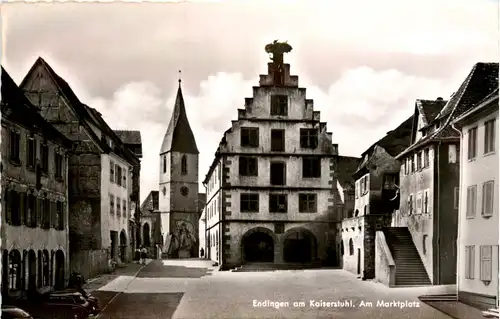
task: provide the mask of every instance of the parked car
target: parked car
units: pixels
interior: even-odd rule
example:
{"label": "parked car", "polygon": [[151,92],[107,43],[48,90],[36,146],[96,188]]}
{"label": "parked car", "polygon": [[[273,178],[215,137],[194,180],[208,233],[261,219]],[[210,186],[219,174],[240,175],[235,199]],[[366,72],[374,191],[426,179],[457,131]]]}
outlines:
{"label": "parked car", "polygon": [[92,313],[92,307],[87,299],[85,299],[81,293],[77,292],[51,292],[43,296],[42,303],[45,308],[59,308],[61,307],[71,311],[68,311],[73,314],[72,318],[77,319],[87,319]]}
{"label": "parked car", "polygon": [[63,290],[57,291],[51,294],[56,294],[60,295],[69,294],[80,293],[88,302],[90,306],[92,315],[97,315],[101,310],[99,305],[99,301],[97,297],[93,296],[82,288],[68,288]]}
{"label": "parked car", "polygon": [[15,306],[3,305],[2,304],[1,311],[1,318],[4,319],[36,319],[28,313],[22,309]]}

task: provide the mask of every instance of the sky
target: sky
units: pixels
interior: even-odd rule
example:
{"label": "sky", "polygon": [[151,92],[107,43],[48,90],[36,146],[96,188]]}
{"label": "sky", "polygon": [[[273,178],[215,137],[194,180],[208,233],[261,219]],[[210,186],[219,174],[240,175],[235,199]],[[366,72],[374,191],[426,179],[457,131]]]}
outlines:
{"label": "sky", "polygon": [[274,39],[285,40],[294,48],[284,59],[291,64],[291,74],[299,76],[299,86],[307,88],[307,98],[314,99],[315,110],[321,111],[321,119],[326,122],[341,155],[357,156],[411,115],[414,110],[415,99],[448,98],[460,85],[476,62],[496,62],[499,55],[498,39],[499,1],[485,0],[430,0],[408,1],[398,0],[300,1],[268,0],[234,1],[198,1],[175,3],[10,3],[2,5],[2,64],[18,85],[38,56],[42,56],[70,85],[82,102],[97,109],[113,129],[141,130],[143,153],[141,173],[141,202],[151,190],[158,190],[159,151],[173,108],[180,69],[187,112],[200,152],[199,173],[201,183],[207,172],[223,133],[237,117],[237,109],[243,107],[245,97],[252,97],[252,86],[258,85],[258,75],[266,73],[269,59],[263,47]]}

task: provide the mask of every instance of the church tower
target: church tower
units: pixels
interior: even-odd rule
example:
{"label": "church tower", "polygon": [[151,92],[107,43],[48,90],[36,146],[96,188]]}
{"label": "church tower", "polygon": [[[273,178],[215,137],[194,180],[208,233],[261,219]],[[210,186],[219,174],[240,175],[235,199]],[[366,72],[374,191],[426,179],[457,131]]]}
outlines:
{"label": "church tower", "polygon": [[198,252],[198,189],[198,161],[199,153],[194,136],[187,117],[181,86],[181,81],[179,78],[179,85],[172,115],[160,151],[159,198],[159,210],[161,218],[161,230],[163,237],[163,254],[171,258],[187,258],[197,256]]}

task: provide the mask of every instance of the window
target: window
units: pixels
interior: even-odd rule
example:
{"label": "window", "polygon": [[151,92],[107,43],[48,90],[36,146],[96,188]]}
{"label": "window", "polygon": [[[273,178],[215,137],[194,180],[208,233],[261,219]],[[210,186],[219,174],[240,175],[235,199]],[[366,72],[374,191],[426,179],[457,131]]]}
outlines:
{"label": "window", "polygon": [[36,227],[36,217],[35,213],[36,199],[34,195],[32,194],[28,194],[27,197],[27,201],[26,220],[26,225],[29,227]]}
{"label": "window", "polygon": [[299,194],[299,212],[304,213],[313,213],[317,212],[317,198],[316,194]]}
{"label": "window", "polygon": [[116,199],[116,212],[118,216],[121,216],[121,200],[118,196]]}
{"label": "window", "polygon": [[113,183],[114,183],[115,173],[115,164],[112,160],[110,163],[110,182]]}
{"label": "window", "polygon": [[43,210],[42,203],[42,199],[40,198],[36,198],[35,207],[35,217],[36,215],[35,227],[40,226],[41,226],[41,218],[43,213],[42,210]]}
{"label": "window", "polygon": [[240,200],[241,212],[258,212],[259,210],[259,194],[240,194]]}
{"label": "window", "polygon": [[285,130],[281,129],[275,129],[271,130],[271,151],[277,152],[281,152],[285,151]]}
{"label": "window", "polygon": [[495,125],[496,119],[491,119],[493,120],[486,121],[484,125],[485,126],[484,145],[484,153],[487,154],[495,151]]}
{"label": "window", "polygon": [[14,226],[21,226],[21,212],[22,214],[21,207],[22,204],[21,199],[21,194],[13,190],[6,190],[5,195],[6,193],[5,203],[6,201],[6,222]]}
{"label": "window", "polygon": [[287,116],[288,104],[288,97],[285,95],[272,95],[271,98],[271,115]]}
{"label": "window", "polygon": [[41,204],[42,208],[41,212],[42,222],[42,228],[45,229],[49,229],[50,227],[50,215],[51,211],[50,210],[51,207],[50,200],[46,198],[44,199],[43,199]]}
{"label": "window", "polygon": [[429,190],[425,190],[424,193],[424,205],[423,203],[424,212],[425,214],[430,213],[430,203],[429,194]]}
{"label": "window", "polygon": [[318,145],[318,130],[316,129],[300,129],[300,144],[301,148],[308,148],[315,149]]}
{"label": "window", "polygon": [[421,214],[422,212],[422,192],[418,192],[416,195],[416,212],[417,214]]}
{"label": "window", "polygon": [[122,185],[125,189],[127,186],[127,169],[125,168],[123,170],[123,174],[122,178],[123,180]]}
{"label": "window", "polygon": [[273,185],[285,185],[286,183],[286,167],[285,163],[281,162],[271,162],[270,165],[270,184]]}
{"label": "window", "polygon": [[187,159],[186,155],[183,155],[181,161],[181,174],[183,175],[187,175],[188,168],[187,167]]}
{"label": "window", "polygon": [[352,255],[350,256],[354,255],[354,247],[352,238],[350,238],[349,241],[349,255]]}
{"label": "window", "polygon": [[340,250],[342,257],[344,254],[344,244],[343,240],[341,240],[340,246]]}
{"label": "window", "polygon": [[242,127],[241,130],[241,146],[244,147],[258,147],[259,145],[259,128]]}
{"label": "window", "polygon": [[356,181],[355,186],[355,198],[358,198],[359,197],[360,189],[360,181]]}
{"label": "window", "polygon": [[415,156],[413,155],[410,157],[410,161],[411,173],[414,173],[415,171]]}
{"label": "window", "polygon": [[118,186],[121,186],[122,178],[122,167],[117,164],[116,166],[116,170],[115,172],[116,176],[115,177],[115,181]]}
{"label": "window", "polygon": [[396,189],[396,185],[397,175],[395,174],[388,174],[384,175],[384,184],[383,188],[385,189],[392,190]]}
{"label": "window", "polygon": [[305,178],[317,178],[321,177],[321,159],[319,158],[308,158],[304,157],[302,161],[302,177]]}
{"label": "window", "polygon": [[413,214],[413,195],[411,195],[413,194],[409,195],[408,200],[408,211],[409,215]]}
{"label": "window", "polygon": [[163,173],[166,173],[167,171],[167,158],[165,154],[163,157]]}
{"label": "window", "polygon": [[115,207],[114,196],[111,194],[109,194],[110,202],[110,214],[114,214]]}
{"label": "window", "polygon": [[475,247],[473,246],[465,246],[465,278],[468,279],[474,279],[475,267]]}
{"label": "window", "polygon": [[474,127],[468,131],[468,159],[471,160],[475,158],[476,158],[477,152],[477,127]]}
{"label": "window", "polygon": [[272,213],[286,213],[287,211],[287,195],[285,194],[270,194],[269,197],[269,211]]}
{"label": "window", "polygon": [[244,176],[258,176],[258,161],[257,157],[239,157],[239,175]]}
{"label": "window", "polygon": [[365,195],[368,192],[369,188],[369,184],[368,175],[367,175],[363,177],[362,176],[361,183],[361,196]]}
{"label": "window", "polygon": [[125,200],[123,200],[122,204],[123,204],[122,206],[123,210],[123,214],[122,214],[126,219],[127,215],[127,201]]}
{"label": "window", "polygon": [[448,147],[448,163],[457,163],[458,161],[458,150],[457,145],[453,144],[449,144]]}
{"label": "window", "polygon": [[35,168],[36,162],[36,141],[33,137],[29,137],[27,143],[27,166],[31,168]]}
{"label": "window", "polygon": [[416,164],[417,168],[416,166],[417,171],[421,170],[422,168],[422,159],[421,152],[417,152],[419,153],[416,153],[416,159],[417,157]]}
{"label": "window", "polygon": [[56,229],[60,230],[64,230],[65,229],[64,220],[64,203],[60,201],[59,200],[56,204]]}
{"label": "window", "polygon": [[427,149],[424,150],[424,167],[429,167],[430,163],[430,153],[429,155],[430,151],[428,147]]}
{"label": "window", "polygon": [[20,163],[20,135],[19,133],[15,131],[11,131],[10,134],[10,160],[14,162],[15,163]]}
{"label": "window", "polygon": [[477,194],[477,185],[472,185],[474,186],[469,186],[467,189],[467,201],[466,218],[474,218],[476,214]]}
{"label": "window", "polygon": [[422,243],[423,253],[425,256],[427,252],[427,241],[428,235],[426,234],[424,234],[422,239]]}
{"label": "window", "polygon": [[488,181],[484,183],[483,182],[482,195],[482,211],[481,215],[484,217],[491,217],[493,213],[494,193],[494,181]]}
{"label": "window", "polygon": [[454,190],[454,209],[459,209],[459,187],[455,187]]}
{"label": "window", "polygon": [[40,161],[41,167],[40,165],[41,170],[43,173],[47,173],[48,172],[49,154],[49,150],[48,145],[44,143],[45,144],[42,144],[40,149],[41,163]]}
{"label": "window", "polygon": [[490,283],[492,279],[492,258],[493,246],[489,246],[483,245],[484,246],[480,246],[480,280],[483,281]]}
{"label": "window", "polygon": [[42,268],[43,270],[42,275],[43,273],[42,285],[45,286],[45,287],[50,285],[49,280],[49,254],[47,250],[44,250],[42,254]]}
{"label": "window", "polygon": [[16,250],[12,250],[9,254],[9,270],[8,274],[9,290],[20,290],[21,288],[22,267],[21,266],[21,254]]}
{"label": "window", "polygon": [[62,179],[63,175],[63,155],[58,153],[55,153],[54,159],[55,163],[55,175],[56,179]]}
{"label": "window", "polygon": [[284,233],[284,223],[275,223],[275,232],[276,234],[280,234]]}

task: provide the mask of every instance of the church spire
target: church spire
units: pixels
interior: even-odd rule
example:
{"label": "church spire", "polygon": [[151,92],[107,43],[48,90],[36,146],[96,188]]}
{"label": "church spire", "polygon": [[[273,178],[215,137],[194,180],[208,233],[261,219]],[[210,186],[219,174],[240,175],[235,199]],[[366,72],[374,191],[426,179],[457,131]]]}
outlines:
{"label": "church spire", "polygon": [[164,138],[160,152],[160,155],[167,152],[176,152],[192,154],[199,154],[193,132],[192,131],[187,116],[182,91],[181,83],[182,81],[180,77],[181,72],[179,69],[179,85],[172,115],[166,132]]}

